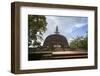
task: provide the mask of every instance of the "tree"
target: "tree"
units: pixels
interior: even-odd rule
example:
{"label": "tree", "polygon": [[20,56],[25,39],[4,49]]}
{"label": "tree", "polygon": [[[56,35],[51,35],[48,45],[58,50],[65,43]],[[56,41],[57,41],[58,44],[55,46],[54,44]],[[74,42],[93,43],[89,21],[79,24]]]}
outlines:
{"label": "tree", "polygon": [[[42,37],[42,36],[45,31],[46,31],[47,22],[46,21],[46,17],[41,15],[28,15],[28,46],[33,45],[34,46],[35,45],[39,46],[41,43],[39,42],[44,39]],[[40,41],[38,41],[39,39]]]}
{"label": "tree", "polygon": [[83,49],[87,50],[88,48],[88,37],[86,33],[86,36],[77,37],[79,36],[76,37],[76,38],[72,40],[70,44],[70,48],[76,49],[80,48],[78,49]]}

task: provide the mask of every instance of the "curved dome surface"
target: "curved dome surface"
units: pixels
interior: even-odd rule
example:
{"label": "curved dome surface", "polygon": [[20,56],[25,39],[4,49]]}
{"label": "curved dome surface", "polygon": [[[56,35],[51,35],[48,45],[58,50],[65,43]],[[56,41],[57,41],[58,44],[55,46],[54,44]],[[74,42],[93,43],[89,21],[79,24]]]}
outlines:
{"label": "curved dome surface", "polygon": [[67,39],[62,35],[58,34],[52,34],[54,35],[49,35],[45,40],[43,46],[48,47],[54,47],[56,45],[63,47],[69,47]]}

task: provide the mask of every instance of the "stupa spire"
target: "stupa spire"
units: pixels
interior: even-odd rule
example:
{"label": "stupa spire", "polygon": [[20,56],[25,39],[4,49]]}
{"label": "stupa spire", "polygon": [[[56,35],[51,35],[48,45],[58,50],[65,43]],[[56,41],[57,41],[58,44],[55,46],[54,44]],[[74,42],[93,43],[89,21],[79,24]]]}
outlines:
{"label": "stupa spire", "polygon": [[56,30],[55,33],[58,34],[59,34],[58,26],[56,26]]}

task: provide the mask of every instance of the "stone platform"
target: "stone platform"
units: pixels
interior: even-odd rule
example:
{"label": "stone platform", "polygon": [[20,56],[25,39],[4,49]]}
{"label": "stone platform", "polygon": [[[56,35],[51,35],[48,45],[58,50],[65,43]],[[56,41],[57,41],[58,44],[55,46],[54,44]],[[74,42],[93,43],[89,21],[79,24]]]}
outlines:
{"label": "stone platform", "polygon": [[45,51],[41,52],[43,51],[34,52],[30,52],[29,55],[29,60],[46,60],[59,59],[69,59],[82,58],[88,58],[88,53],[87,52],[83,50],[79,51],[78,49],[78,51],[74,50],[76,51],[73,50],[69,51],[71,50],[67,51],[69,50],[65,51],[53,51],[55,52],[49,51]]}

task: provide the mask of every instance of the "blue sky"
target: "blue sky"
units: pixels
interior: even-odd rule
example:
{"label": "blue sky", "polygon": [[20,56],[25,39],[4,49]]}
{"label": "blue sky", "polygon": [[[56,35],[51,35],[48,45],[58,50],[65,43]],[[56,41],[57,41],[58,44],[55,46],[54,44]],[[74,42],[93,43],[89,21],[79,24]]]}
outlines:
{"label": "blue sky", "polygon": [[64,35],[67,39],[69,43],[73,38],[74,38],[78,36],[83,36],[87,33],[85,32],[88,32],[88,18],[86,17],[81,17],[67,16],[46,16],[46,19],[47,23],[48,23],[46,28],[48,29],[46,31],[43,35],[43,39],[42,44],[44,42],[45,38],[49,35],[54,34],[56,27],[57,25],[59,30],[59,31],[61,35]]}

